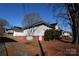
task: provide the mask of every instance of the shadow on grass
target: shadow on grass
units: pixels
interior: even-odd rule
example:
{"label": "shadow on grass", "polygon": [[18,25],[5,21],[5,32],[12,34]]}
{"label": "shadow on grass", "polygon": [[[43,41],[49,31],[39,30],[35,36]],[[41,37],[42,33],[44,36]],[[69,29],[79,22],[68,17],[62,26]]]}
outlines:
{"label": "shadow on grass", "polygon": [[9,42],[18,42],[10,38],[4,37],[0,37],[0,43]]}

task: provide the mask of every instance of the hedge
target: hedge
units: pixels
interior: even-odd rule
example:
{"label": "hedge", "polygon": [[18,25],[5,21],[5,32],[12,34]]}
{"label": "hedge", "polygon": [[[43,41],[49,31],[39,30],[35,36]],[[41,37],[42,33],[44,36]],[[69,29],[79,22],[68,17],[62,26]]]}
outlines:
{"label": "hedge", "polygon": [[46,41],[55,39],[59,39],[60,35],[61,35],[61,31],[57,30],[55,30],[49,29],[51,30],[46,30],[45,33],[45,39]]}

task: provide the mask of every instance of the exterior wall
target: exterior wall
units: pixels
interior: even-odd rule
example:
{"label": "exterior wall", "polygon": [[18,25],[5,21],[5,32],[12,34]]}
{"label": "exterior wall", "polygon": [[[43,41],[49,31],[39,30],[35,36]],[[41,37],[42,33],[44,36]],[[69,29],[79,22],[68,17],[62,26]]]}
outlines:
{"label": "exterior wall", "polygon": [[[44,36],[44,32],[45,32],[45,30],[47,30],[47,29],[52,29],[44,25],[41,25],[37,27],[31,28],[31,29],[24,30],[24,32],[26,34],[26,36],[29,36],[32,35],[32,36]],[[34,32],[32,32],[31,30],[34,30]],[[31,34],[29,35],[29,33]],[[31,32],[30,32],[31,31]]]}
{"label": "exterior wall", "polygon": [[18,32],[14,31],[13,36],[26,36],[25,33],[21,32]]}
{"label": "exterior wall", "polygon": [[[41,40],[39,41],[44,41],[44,32],[48,29],[52,29],[44,25],[40,25],[40,26],[28,29],[24,30],[24,34],[27,36],[27,40],[33,40],[33,38],[35,42],[36,41]],[[33,30],[35,31],[32,31]]]}
{"label": "exterior wall", "polygon": [[34,39],[33,36],[26,36],[27,40],[32,41]]}
{"label": "exterior wall", "polygon": [[15,31],[11,30],[9,30],[4,32],[8,33],[13,33]]}
{"label": "exterior wall", "polygon": [[57,24],[55,27],[56,30],[59,30],[59,26]]}
{"label": "exterior wall", "polygon": [[33,40],[38,41],[39,38],[40,41],[44,41],[44,33],[47,29],[51,29],[51,28],[44,25],[41,25],[36,27],[28,29],[27,29],[22,32],[18,32],[14,31],[13,36],[26,36],[26,39],[28,40],[32,40],[35,39]]}
{"label": "exterior wall", "polygon": [[42,39],[42,36],[39,36],[39,40],[42,41],[43,37]]}
{"label": "exterior wall", "polygon": [[44,41],[44,36],[27,36],[27,38],[26,36],[27,40],[32,41],[32,40],[36,41],[41,40],[39,41]]}
{"label": "exterior wall", "polygon": [[64,33],[65,36],[70,36],[70,34],[68,33]]}
{"label": "exterior wall", "polygon": [[38,41],[39,37],[40,36],[34,36],[34,41]]}
{"label": "exterior wall", "polygon": [[62,33],[62,36],[70,36],[70,33]]}

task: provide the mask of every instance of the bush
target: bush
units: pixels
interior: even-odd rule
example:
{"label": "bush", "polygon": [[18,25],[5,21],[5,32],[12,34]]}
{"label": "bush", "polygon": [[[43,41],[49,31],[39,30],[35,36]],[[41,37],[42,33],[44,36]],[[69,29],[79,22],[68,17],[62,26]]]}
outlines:
{"label": "bush", "polygon": [[0,27],[0,37],[4,37],[3,36],[5,32],[5,29]]}
{"label": "bush", "polygon": [[45,39],[46,41],[55,39],[59,39],[60,35],[61,35],[61,31],[57,30],[46,30],[45,33]]}

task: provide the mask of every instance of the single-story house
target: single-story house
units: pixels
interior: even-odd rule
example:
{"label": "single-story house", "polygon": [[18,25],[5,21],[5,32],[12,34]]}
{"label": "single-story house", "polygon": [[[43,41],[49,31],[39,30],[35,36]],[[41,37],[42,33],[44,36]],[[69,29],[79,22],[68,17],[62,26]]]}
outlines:
{"label": "single-story house", "polygon": [[67,39],[71,40],[72,38],[72,33],[67,31],[62,31],[62,35],[60,37],[63,39]]}
{"label": "single-story house", "polygon": [[12,29],[7,29],[6,28],[5,33],[9,34],[13,34],[14,30]]}
{"label": "single-story house", "polygon": [[71,32],[66,31],[62,31],[62,36],[71,36]]}
{"label": "single-story house", "polygon": [[17,27],[15,25],[13,29],[14,31],[13,36],[26,36],[24,33],[22,28],[21,27]]}
{"label": "single-story house", "polygon": [[37,40],[39,39],[41,41],[45,40],[44,39],[44,34],[47,29],[58,29],[57,24],[57,23],[50,24],[45,22],[40,22],[38,23],[32,24],[32,25],[27,27],[23,29],[17,28],[19,29],[14,30],[13,36],[22,36],[26,37],[27,40],[34,40],[32,39]]}
{"label": "single-story house", "polygon": [[29,40],[33,40],[34,38],[35,41],[39,39],[41,41],[45,40],[44,39],[44,34],[47,29],[56,29],[56,27],[55,27],[57,24],[58,23],[50,24],[44,22],[40,22],[36,24],[34,24],[25,28],[24,31],[23,31],[26,36],[26,39]]}

